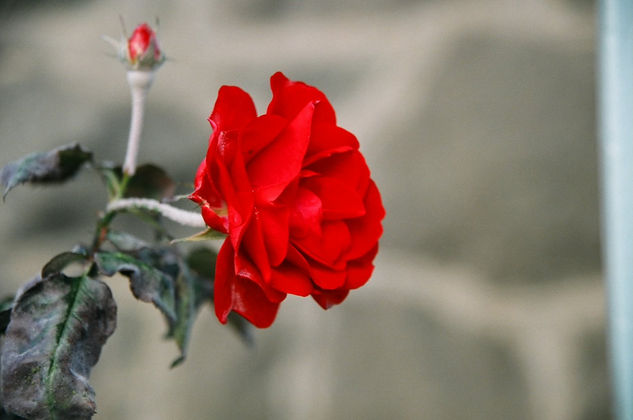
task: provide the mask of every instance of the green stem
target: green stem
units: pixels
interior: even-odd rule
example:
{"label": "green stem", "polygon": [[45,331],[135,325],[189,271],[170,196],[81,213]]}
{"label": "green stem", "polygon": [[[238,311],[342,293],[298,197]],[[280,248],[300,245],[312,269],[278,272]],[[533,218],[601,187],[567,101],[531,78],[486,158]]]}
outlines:
{"label": "green stem", "polygon": [[[118,212],[117,210],[109,210],[104,212],[97,222],[92,244],[91,249],[91,255],[99,251],[102,244],[106,237],[110,224]],[[118,185],[114,195],[110,200],[110,202],[121,199],[124,195],[127,187],[129,183],[130,177],[127,173],[123,173],[121,180]]]}

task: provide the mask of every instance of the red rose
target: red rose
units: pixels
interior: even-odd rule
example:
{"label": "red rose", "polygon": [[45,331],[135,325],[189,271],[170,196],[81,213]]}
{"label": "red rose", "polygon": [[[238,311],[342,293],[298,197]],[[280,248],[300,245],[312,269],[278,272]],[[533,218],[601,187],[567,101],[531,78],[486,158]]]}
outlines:
{"label": "red rose", "polygon": [[127,47],[128,61],[133,68],[153,68],[159,65],[165,60],[159,47],[156,34],[148,24],[142,22],[133,32],[127,43]]}
{"label": "red rose", "polygon": [[236,311],[258,327],[267,327],[274,321],[279,305],[288,293],[303,296],[311,295],[324,309],[343,301],[350,290],[364,285],[371,275],[382,229],[381,221],[385,214],[380,195],[353,134],[337,126],[334,110],[322,91],[301,82],[290,81],[280,72],[270,77],[273,97],[265,114],[258,117],[251,97],[239,87],[222,86],[209,120],[213,129],[207,154],[198,169],[191,199],[200,205],[204,220],[212,228],[228,235],[218,255],[214,290],[215,310],[220,322],[225,323],[230,312]]}

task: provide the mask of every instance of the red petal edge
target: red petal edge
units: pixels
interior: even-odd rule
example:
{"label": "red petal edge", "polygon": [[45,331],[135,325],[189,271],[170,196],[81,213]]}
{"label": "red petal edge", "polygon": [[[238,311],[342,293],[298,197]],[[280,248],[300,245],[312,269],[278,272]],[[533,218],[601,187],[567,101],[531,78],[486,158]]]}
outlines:
{"label": "red petal edge", "polygon": [[214,287],[214,302],[216,315],[221,323],[225,324],[231,311],[237,312],[258,328],[265,328],[270,326],[275,319],[279,307],[279,303],[270,302],[258,285],[251,281],[235,275],[233,261],[234,252],[230,241],[226,239],[218,255],[216,266],[216,277]]}

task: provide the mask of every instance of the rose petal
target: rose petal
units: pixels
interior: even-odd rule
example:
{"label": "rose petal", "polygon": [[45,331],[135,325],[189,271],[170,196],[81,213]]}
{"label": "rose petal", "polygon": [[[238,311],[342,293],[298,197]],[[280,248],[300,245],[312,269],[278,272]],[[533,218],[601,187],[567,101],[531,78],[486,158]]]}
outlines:
{"label": "rose petal", "polygon": [[305,166],[309,165],[316,161],[338,153],[342,153],[347,151],[358,150],[359,144],[355,136],[350,132],[332,124],[325,124],[313,124],[311,138],[310,142],[304,163]]}
{"label": "rose petal", "polygon": [[222,204],[222,200],[217,190],[209,177],[209,174],[207,168],[206,159],[203,159],[197,170],[194,182],[194,190],[189,197],[192,200],[200,204],[205,203],[211,206],[220,207]]}
{"label": "rose petal", "polygon": [[366,162],[360,152],[355,150],[333,155],[326,159],[322,159],[310,165],[304,172],[311,171],[326,176],[337,179],[356,192],[362,197],[364,197],[369,184],[370,172]]}
{"label": "rose petal", "polygon": [[347,296],[349,292],[348,290],[332,290],[330,291],[315,291],[312,295],[313,299],[324,309],[328,309],[333,306],[341,303]]}
{"label": "rose petal", "polygon": [[322,289],[328,290],[337,289],[345,285],[347,274],[346,270],[332,270],[317,263],[310,264],[310,276],[313,282]]}
{"label": "rose petal", "polygon": [[222,207],[222,200],[220,194],[211,181],[205,158],[201,163],[197,171],[194,184],[195,188],[188,198],[200,205],[202,216],[206,224],[213,229],[224,233],[228,233],[228,218],[217,215],[216,210],[220,211]]}
{"label": "rose petal", "polygon": [[218,188],[215,183],[215,178],[212,173],[216,168],[215,160],[217,144],[217,133],[214,133],[210,138],[206,156],[199,165],[194,182],[194,190],[189,198],[200,204],[205,203],[214,208],[219,208],[223,206],[223,198]]}
{"label": "rose petal", "polygon": [[241,139],[242,150],[246,164],[261,150],[273,141],[282,131],[289,122],[285,119],[276,115],[263,115],[253,120],[248,124],[244,128],[240,133]]}
{"label": "rose petal", "polygon": [[216,273],[214,287],[214,304],[216,315],[221,323],[225,324],[231,311],[235,311],[244,317],[257,327],[265,328],[271,325],[275,318],[279,307],[279,302],[272,302],[268,300],[262,290],[254,282],[235,275],[233,268],[233,251],[230,241],[226,240],[223,245],[218,255],[216,265]]}
{"label": "rose petal", "polygon": [[337,179],[323,176],[316,176],[305,179],[301,186],[307,188],[321,199],[323,216],[323,220],[333,220],[359,217],[365,214],[365,209],[362,198],[356,191]]}
{"label": "rose petal", "polygon": [[251,219],[249,225],[246,229],[244,234],[242,243],[240,248],[241,252],[248,256],[249,258],[255,265],[261,274],[265,282],[270,281],[271,271],[271,267],[266,247],[264,241],[262,231],[262,226],[259,215],[255,214]]}
{"label": "rose petal", "polygon": [[370,251],[361,258],[348,262],[347,268],[348,270],[347,281],[346,279],[345,287],[349,289],[355,289],[360,287],[367,283],[374,269],[374,265],[372,263],[378,251],[378,244],[376,244]]}
{"label": "rose petal", "polygon": [[366,214],[360,218],[352,219],[347,221],[351,236],[351,245],[346,255],[347,259],[352,260],[361,257],[373,248],[382,234],[383,230],[381,222],[385,215],[385,211],[381,199],[380,194],[373,180],[370,181],[364,201],[366,210]]}
{"label": "rose petal", "polygon": [[289,220],[290,216],[288,208],[284,206],[263,206],[258,208],[256,215],[259,217],[264,241],[270,261],[270,265],[277,266],[281,264],[286,257],[289,241]]}
{"label": "rose petal", "polygon": [[[243,234],[243,230],[250,219],[254,203],[252,191],[244,165],[243,157],[239,147],[237,132],[215,131],[212,137],[206,160],[207,169],[210,178],[214,180],[214,184],[227,207],[228,227],[231,234],[231,240],[235,249],[239,249],[239,244]],[[209,223],[214,223],[213,218],[209,216]],[[226,224],[226,220],[222,221]]]}
{"label": "rose petal", "polygon": [[216,316],[222,323],[226,323],[229,314],[233,308],[233,285],[235,281],[235,276],[233,266],[233,250],[230,241],[225,240],[218,254],[216,261],[216,268],[214,284],[214,305]]}
{"label": "rose petal", "polygon": [[223,217],[217,214],[212,208],[208,206],[203,204],[200,208],[201,208],[201,214],[206,225],[215,230],[222,233],[227,234],[229,233],[229,223],[227,217]]}
{"label": "rose petal", "polygon": [[286,260],[287,262],[296,266],[305,272],[309,272],[309,264],[304,255],[293,245],[289,243],[287,256]]}
{"label": "rose petal", "polygon": [[236,154],[239,141],[239,130],[218,130],[216,147],[217,153],[217,159],[220,159],[227,167],[231,167],[233,161]]}
{"label": "rose petal", "polygon": [[265,281],[259,270],[243,252],[236,252],[234,255],[234,269],[237,276],[246,279],[248,279],[258,285],[265,295],[268,300],[272,302],[279,302],[283,301],[287,294],[273,288],[268,281]]}
{"label": "rose petal", "polygon": [[288,119],[292,119],[298,113],[309,103],[318,103],[314,118],[317,123],[321,122],[336,125],[336,119],[334,110],[325,95],[316,88],[299,81],[291,81],[284,75],[280,72],[276,72],[270,79],[273,96],[267,110],[267,114],[274,114],[282,116]]}
{"label": "rose petal", "polygon": [[288,293],[300,296],[308,296],[313,290],[312,282],[310,280],[306,272],[303,271],[298,268],[288,264],[285,264],[277,268],[273,269],[271,280],[271,285],[276,289]]}
{"label": "rose petal", "polygon": [[338,267],[340,263],[339,259],[348,248],[351,242],[350,233],[345,223],[341,221],[332,221],[322,223],[322,236],[311,235],[301,238],[292,238],[293,244],[305,254],[321,264],[330,267]]}
{"label": "rose petal", "polygon": [[290,183],[299,174],[310,137],[311,122],[314,110],[314,103],[309,103],[295,117],[278,137],[251,160],[247,168],[249,178],[261,201],[267,201],[271,202],[277,198]]}
{"label": "rose petal", "polygon": [[292,237],[304,237],[309,234],[321,236],[322,209],[322,203],[318,196],[308,189],[299,187],[290,216],[290,229]]}
{"label": "rose petal", "polygon": [[228,170],[220,160],[216,162],[219,187],[228,207],[228,223],[231,240],[234,248],[239,249],[245,228],[250,220],[252,213],[254,202],[252,194],[248,191],[236,191],[233,182],[233,180]]}
{"label": "rose petal", "polygon": [[257,117],[255,106],[249,94],[240,88],[233,86],[222,86],[219,90],[216,102],[213,110],[209,118],[209,120],[215,130],[225,131],[238,129],[243,127],[252,120]]}
{"label": "rose petal", "polygon": [[[237,229],[247,224],[252,216],[254,209],[254,200],[255,200],[245,167],[243,156],[239,148],[239,142],[235,150],[235,154],[228,170],[230,181],[223,177],[223,180],[230,182],[235,194],[231,202],[227,199],[229,210],[234,209],[233,218],[229,212],[229,223],[233,225],[232,229],[232,233],[237,233]],[[238,249],[239,247],[238,242],[233,244]],[[227,175],[224,172],[223,176]]]}

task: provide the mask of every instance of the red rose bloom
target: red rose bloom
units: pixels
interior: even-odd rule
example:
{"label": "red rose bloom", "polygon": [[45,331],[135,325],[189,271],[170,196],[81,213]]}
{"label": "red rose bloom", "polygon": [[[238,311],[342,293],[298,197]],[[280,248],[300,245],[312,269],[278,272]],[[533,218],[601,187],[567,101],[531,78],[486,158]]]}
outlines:
{"label": "red rose bloom", "polygon": [[215,312],[220,321],[225,323],[230,312],[236,311],[258,327],[267,327],[274,321],[279,305],[288,293],[303,296],[310,295],[325,309],[344,300],[350,290],[364,285],[371,275],[382,229],[381,222],[385,214],[380,195],[353,134],[337,126],[334,110],[322,91],[301,82],[290,81],[280,72],[271,77],[272,99],[265,114],[258,117],[251,97],[239,87],[222,86],[209,120],[213,129],[207,154],[198,169],[191,199],[200,205],[204,221],[212,228],[228,235],[218,255],[214,289]]}

